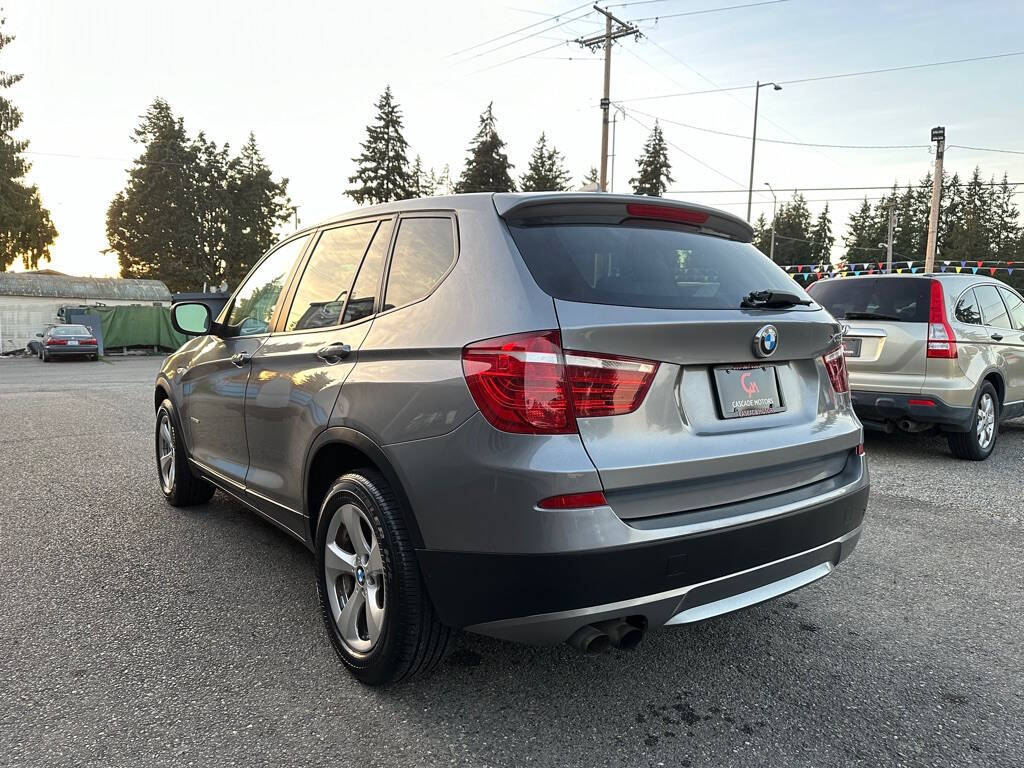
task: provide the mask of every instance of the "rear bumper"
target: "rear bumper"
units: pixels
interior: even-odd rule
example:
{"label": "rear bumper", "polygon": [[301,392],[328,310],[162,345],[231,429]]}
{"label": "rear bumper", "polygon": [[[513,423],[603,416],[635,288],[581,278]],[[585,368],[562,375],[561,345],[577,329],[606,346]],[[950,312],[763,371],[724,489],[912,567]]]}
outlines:
{"label": "rear bumper", "polygon": [[45,347],[46,352],[50,357],[73,356],[80,356],[97,354],[99,348],[95,345],[84,345],[70,346],[59,345],[55,346],[49,346]]}
{"label": "rear bumper", "polygon": [[[633,545],[557,553],[505,554],[424,550],[418,553],[427,587],[442,622],[481,633],[522,642],[561,643],[581,626],[607,618],[642,615],[651,626],[692,622],[725,613],[786,593],[827,574],[855,548],[866,508],[869,484],[864,457],[857,457],[845,473],[846,483],[820,495],[752,512],[717,517],[717,525],[706,521],[663,528],[656,537]],[[649,536],[655,532],[648,526],[642,532]]]}
{"label": "rear bumper", "polygon": [[[966,431],[970,429],[973,417],[973,409],[969,407],[949,405],[934,395],[865,391],[867,390],[852,390],[851,397],[854,410],[866,428],[879,428],[887,422],[909,419],[916,422],[939,424],[953,431]],[[923,405],[912,401],[930,401],[934,405]]]}

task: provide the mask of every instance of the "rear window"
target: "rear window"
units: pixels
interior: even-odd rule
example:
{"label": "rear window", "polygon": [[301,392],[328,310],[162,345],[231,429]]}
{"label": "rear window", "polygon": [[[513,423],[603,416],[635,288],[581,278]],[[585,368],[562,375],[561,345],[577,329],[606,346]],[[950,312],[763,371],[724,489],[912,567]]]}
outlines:
{"label": "rear window", "polygon": [[918,278],[855,277],[823,280],[812,285],[809,290],[810,295],[837,319],[858,319],[922,323],[928,323],[930,302],[930,278]]}
{"label": "rear window", "polygon": [[761,290],[785,291],[804,297],[804,292],[788,275],[751,245],[668,226],[591,223],[570,223],[544,224],[514,223],[508,228],[533,277],[546,293],[561,300],[638,307],[677,309],[736,309],[747,294]]}
{"label": "rear window", "polygon": [[70,325],[66,326],[55,327],[51,332],[51,335],[56,336],[65,336],[90,335],[91,332],[83,325]]}

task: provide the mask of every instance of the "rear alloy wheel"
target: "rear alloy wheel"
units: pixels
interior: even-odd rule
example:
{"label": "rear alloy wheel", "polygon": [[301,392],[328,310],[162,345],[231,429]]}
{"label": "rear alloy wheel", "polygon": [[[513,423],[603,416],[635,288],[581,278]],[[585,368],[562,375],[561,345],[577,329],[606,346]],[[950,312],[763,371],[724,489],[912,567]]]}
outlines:
{"label": "rear alloy wheel", "polygon": [[170,401],[165,399],[158,408],[155,440],[156,460],[161,489],[166,500],[173,506],[190,506],[205,503],[212,497],[215,489],[210,483],[194,474],[188,464],[186,453],[175,425],[174,410]]}
{"label": "rear alloy wheel", "polygon": [[961,433],[947,433],[947,440],[951,451],[957,458],[978,461],[987,459],[993,451],[998,435],[1000,406],[997,393],[991,383],[985,382],[980,390],[975,409],[974,419],[969,431]]}
{"label": "rear alloy wheel", "polygon": [[381,685],[398,681],[433,668],[447,655],[456,631],[440,623],[427,594],[398,499],[388,483],[376,470],[365,468],[341,476],[330,489],[321,508],[316,535],[316,567],[317,589],[326,628],[337,655],[356,678],[367,685]]}

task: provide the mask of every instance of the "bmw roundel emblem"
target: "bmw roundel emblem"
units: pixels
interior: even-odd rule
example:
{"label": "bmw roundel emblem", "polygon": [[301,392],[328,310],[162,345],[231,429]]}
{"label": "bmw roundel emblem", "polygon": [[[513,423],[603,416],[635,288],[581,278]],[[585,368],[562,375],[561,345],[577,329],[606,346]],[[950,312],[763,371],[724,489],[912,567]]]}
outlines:
{"label": "bmw roundel emblem", "polygon": [[764,325],[755,335],[753,341],[753,350],[756,356],[766,358],[772,355],[775,351],[778,345],[778,329],[773,325]]}

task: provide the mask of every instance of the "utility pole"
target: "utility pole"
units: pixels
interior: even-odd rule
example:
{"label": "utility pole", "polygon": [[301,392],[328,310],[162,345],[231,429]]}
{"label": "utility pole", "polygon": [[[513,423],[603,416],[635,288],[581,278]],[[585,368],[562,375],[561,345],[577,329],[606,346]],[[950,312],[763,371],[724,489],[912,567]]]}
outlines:
{"label": "utility pole", "polygon": [[604,50],[604,70],[603,95],[600,103],[602,111],[602,129],[600,175],[599,185],[600,191],[608,191],[608,165],[610,90],[611,64],[611,54],[613,41],[622,37],[633,36],[638,39],[641,34],[638,28],[617,18],[607,11],[594,4],[594,9],[606,17],[605,33],[575,40],[582,47],[587,47],[593,51],[603,46]]}
{"label": "utility pole", "polygon": [[942,185],[942,174],[945,139],[945,130],[943,126],[931,128],[931,140],[936,142],[936,157],[934,170],[926,254],[924,271],[927,275],[933,272],[937,245],[937,231]]}

